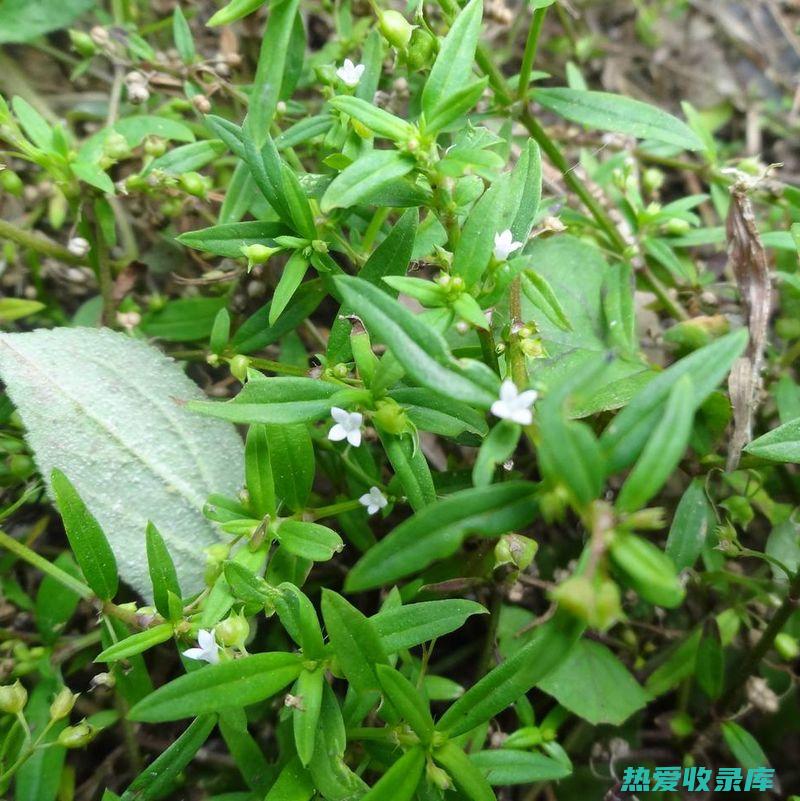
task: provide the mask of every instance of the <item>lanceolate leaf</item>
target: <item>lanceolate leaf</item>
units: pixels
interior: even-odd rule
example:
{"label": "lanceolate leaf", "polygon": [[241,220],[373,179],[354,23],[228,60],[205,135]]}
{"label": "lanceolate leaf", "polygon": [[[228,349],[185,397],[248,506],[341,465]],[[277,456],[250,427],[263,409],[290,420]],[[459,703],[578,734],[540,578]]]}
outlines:
{"label": "lanceolate leaf", "polygon": [[69,479],[55,467],[51,474],[51,483],[63,520],[72,551],[89,585],[100,599],[111,600],[117,592],[118,581],[116,560],[103,531],[76,491]]}
{"label": "lanceolate leaf", "polygon": [[411,801],[422,777],[425,764],[425,752],[418,746],[408,751],[395,762],[369,791],[361,797],[361,801]]}
{"label": "lanceolate leaf", "polygon": [[602,130],[625,133],[644,139],[652,139],[674,145],[689,150],[703,150],[704,145],[686,124],[658,108],[627,97],[601,92],[562,88],[535,89],[533,96],[538,103],[569,120]]}
{"label": "lanceolate leaf", "polygon": [[800,463],[800,419],[788,422],[751,442],[744,450],[751,455],[772,461],[781,462]]}
{"label": "lanceolate leaf", "polygon": [[175,566],[164,541],[158,530],[149,520],[146,529],[146,549],[150,576],[153,588],[153,597],[156,608],[162,616],[166,618],[170,617],[169,602],[169,592],[180,598],[181,591]]}
{"label": "lanceolate leaf", "polygon": [[[333,279],[345,301],[363,320],[370,333],[386,344],[411,378],[422,386],[479,406],[488,407],[498,398],[500,379],[488,370],[476,369],[468,370],[453,358],[443,338],[415,315],[376,287],[359,278],[341,276]],[[484,367],[476,362],[474,368]]]}
{"label": "lanceolate leaf", "polygon": [[455,552],[467,534],[476,534],[486,537],[497,536],[526,525],[537,513],[534,499],[535,485],[527,482],[516,481],[497,485],[461,491],[423,509],[400,525],[364,555],[348,575],[345,586],[348,591],[355,592],[379,586],[420,571],[436,560],[444,558]]}
{"label": "lanceolate leaf", "polygon": [[202,549],[218,539],[201,510],[210,492],[234,493],[240,485],[243,465],[243,446],[233,427],[192,416],[174,400],[203,397],[199,388],[172,362],[146,343],[106,330],[60,328],[52,331],[0,335],[0,373],[27,429],[27,435],[42,475],[49,481],[52,469],[57,466],[69,479],[109,539],[122,579],[147,598],[151,591],[145,544],[145,530],[148,518],[158,527],[173,559],[182,588],[187,595],[201,588],[206,563]]}
{"label": "lanceolate leaf", "polygon": [[408,156],[393,150],[377,150],[360,158],[339,174],[330,185],[322,198],[321,205],[322,211],[326,213],[337,208],[348,208],[362,202],[373,193],[391,184],[409,173],[414,167],[414,161]]}
{"label": "lanceolate leaf", "polygon": [[232,706],[247,706],[270,697],[295,680],[303,669],[300,657],[295,654],[280,652],[256,654],[233,661],[205,666],[189,674],[180,677],[161,687],[134,706],[128,716],[133,720],[156,723],[219,711]]}

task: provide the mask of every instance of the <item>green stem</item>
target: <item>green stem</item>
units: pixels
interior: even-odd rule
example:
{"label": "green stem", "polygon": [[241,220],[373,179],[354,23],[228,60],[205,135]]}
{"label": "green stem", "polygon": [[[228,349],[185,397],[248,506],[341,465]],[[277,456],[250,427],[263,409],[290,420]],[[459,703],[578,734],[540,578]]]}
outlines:
{"label": "green stem", "polygon": [[[322,519],[328,517],[333,517],[341,513],[355,510],[361,508],[362,504],[357,500],[348,500],[326,506],[307,510],[304,514],[312,516],[314,520]],[[304,519],[303,514],[295,516]]]}
{"label": "green stem", "polygon": [[70,589],[84,599],[88,600],[93,598],[94,594],[87,585],[75,578],[12,537],[0,530],[0,547],[2,547],[53,578],[64,586]]}
{"label": "green stem", "polygon": [[517,92],[519,100],[523,103],[527,102],[530,79],[538,48],[538,44],[545,16],[547,11],[547,6],[534,11],[526,43],[519,75],[519,80]]}
{"label": "green stem", "polygon": [[32,250],[42,255],[54,258],[72,265],[85,264],[85,260],[81,257],[76,256],[64,247],[42,236],[20,228],[5,220],[0,219],[0,239],[7,239]]}

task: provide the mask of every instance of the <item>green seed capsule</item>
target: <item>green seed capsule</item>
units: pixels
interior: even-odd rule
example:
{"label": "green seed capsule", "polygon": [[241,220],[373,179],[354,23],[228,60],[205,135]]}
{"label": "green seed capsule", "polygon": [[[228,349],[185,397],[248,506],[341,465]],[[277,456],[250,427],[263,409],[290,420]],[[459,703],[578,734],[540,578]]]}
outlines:
{"label": "green seed capsule", "polygon": [[67,687],[63,687],[56,696],[50,707],[50,719],[54,721],[62,719],[68,716],[72,710],[79,695],[74,693]]}
{"label": "green seed capsule", "polygon": [[76,30],[69,30],[69,35],[73,49],[84,58],[88,58],[96,54],[98,48],[90,35],[82,31]]}
{"label": "green seed capsule", "polygon": [[782,632],[777,635],[774,642],[775,648],[782,658],[788,661],[793,661],[800,657],[800,645],[795,637],[789,634]]}
{"label": "green seed capsule", "polygon": [[182,174],[179,179],[180,184],[185,191],[189,194],[200,198],[204,197],[207,191],[207,183],[205,178],[200,173],[192,171]]}
{"label": "green seed capsule", "polygon": [[96,736],[100,731],[86,721],[82,721],[74,726],[69,726],[60,732],[57,742],[63,747],[70,749],[79,748],[89,744]]}
{"label": "green seed capsule", "polygon": [[27,703],[28,695],[27,691],[18,679],[13,685],[0,686],[0,711],[3,712],[16,715],[22,711]]}
{"label": "green seed capsule", "polygon": [[406,59],[408,66],[411,70],[416,71],[426,68],[432,64],[436,50],[436,38],[428,31],[423,28],[418,27],[413,30],[406,54]]}
{"label": "green seed capsule", "polygon": [[17,197],[21,196],[23,189],[23,183],[19,176],[13,171],[8,169],[0,170],[0,187],[8,193]]}
{"label": "green seed capsule", "polygon": [[230,360],[230,365],[231,374],[243,384],[247,377],[247,372],[250,366],[250,360],[246,355],[238,354]]}
{"label": "green seed capsule", "polygon": [[379,25],[380,32],[391,45],[399,50],[405,50],[412,36],[414,28],[405,18],[402,14],[394,10],[383,11],[380,17]]}

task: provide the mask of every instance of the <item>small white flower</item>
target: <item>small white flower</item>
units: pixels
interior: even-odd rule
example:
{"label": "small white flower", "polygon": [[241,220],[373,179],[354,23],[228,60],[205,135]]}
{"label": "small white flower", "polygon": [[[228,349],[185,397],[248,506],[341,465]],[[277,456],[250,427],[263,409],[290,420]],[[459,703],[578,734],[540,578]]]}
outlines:
{"label": "small white flower", "polygon": [[349,59],[345,59],[343,65],[336,70],[336,74],[348,87],[355,87],[359,82],[365,70],[365,65],[361,64],[355,64]]}
{"label": "small white flower", "polygon": [[199,647],[186,649],[183,654],[186,658],[205,661],[211,664],[217,664],[219,661],[219,646],[216,641],[213,631],[201,629],[198,632],[197,638]]}
{"label": "small white flower", "polygon": [[72,237],[67,244],[67,250],[73,255],[77,257],[83,257],[87,255],[90,249],[90,244],[84,237]]}
{"label": "small white flower", "polygon": [[388,501],[378,487],[372,486],[368,492],[359,497],[359,503],[365,507],[369,515],[373,515],[387,506]]}
{"label": "small white flower", "polygon": [[363,414],[356,412],[349,412],[338,407],[332,407],[331,411],[331,415],[335,423],[328,432],[328,439],[335,441],[347,440],[348,443],[354,447],[360,446],[362,437],[361,427],[363,420]]}
{"label": "small white flower", "polygon": [[513,421],[522,425],[529,425],[532,421],[532,407],[538,396],[536,390],[528,390],[520,393],[513,381],[506,379],[501,386],[499,399],[492,404],[491,411],[496,417]]}
{"label": "small white flower", "polygon": [[513,240],[512,232],[508,229],[496,234],[494,238],[494,248],[493,253],[496,260],[501,261],[505,261],[511,253],[523,247],[523,243]]}

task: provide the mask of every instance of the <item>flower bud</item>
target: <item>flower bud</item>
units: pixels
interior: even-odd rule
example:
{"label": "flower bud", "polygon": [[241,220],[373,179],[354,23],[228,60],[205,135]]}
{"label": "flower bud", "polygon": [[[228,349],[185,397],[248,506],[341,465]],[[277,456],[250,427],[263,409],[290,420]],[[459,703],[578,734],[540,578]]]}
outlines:
{"label": "flower bud", "polygon": [[270,247],[260,244],[250,244],[252,245],[242,246],[241,251],[243,255],[247,258],[249,265],[256,265],[265,263],[275,254],[280,252],[280,248]]}
{"label": "flower bud", "polygon": [[23,183],[17,173],[8,169],[0,170],[0,187],[6,192],[17,197],[21,196],[23,191]]}
{"label": "flower bud", "polygon": [[428,782],[436,787],[440,790],[448,790],[453,788],[452,782],[447,772],[429,760],[426,765],[426,775]]}
{"label": "flower bud", "polygon": [[96,54],[97,47],[91,36],[83,31],[72,29],[68,31],[72,47],[81,57],[88,58]]}
{"label": "flower bud", "polygon": [[145,139],[144,146],[144,150],[146,154],[155,157],[160,157],[166,152],[167,142],[162,137],[150,136]]}
{"label": "flower bud", "polygon": [[95,675],[90,682],[90,690],[93,690],[99,687],[113,688],[116,684],[116,679],[112,672],[102,672]]}
{"label": "flower bud", "polygon": [[689,222],[681,218],[671,218],[664,226],[664,231],[671,236],[682,236],[690,232],[691,226]]}
{"label": "flower bud", "polygon": [[782,632],[777,635],[774,642],[775,648],[782,658],[788,661],[793,661],[800,657],[800,645],[795,637],[787,633]]}
{"label": "flower bud", "polygon": [[247,376],[247,372],[250,365],[250,360],[247,356],[240,354],[236,354],[230,361],[229,365],[231,373],[236,379],[242,383],[246,382]]}
{"label": "flower bud", "polygon": [[645,170],[642,177],[642,181],[645,188],[652,193],[657,192],[663,186],[665,179],[665,175],[660,169],[651,167]]}
{"label": "flower bud", "polygon": [[391,399],[389,399],[378,402],[376,410],[372,416],[374,421],[377,426],[388,433],[397,435],[409,430],[409,423],[404,410],[401,406]]}
{"label": "flower bud", "polygon": [[412,36],[414,28],[405,18],[402,14],[394,10],[387,10],[380,15],[379,26],[380,32],[391,45],[399,50],[405,50]]}
{"label": "flower bud", "polygon": [[432,63],[435,53],[437,44],[436,39],[430,32],[420,26],[413,29],[406,53],[406,60],[409,67],[412,71],[418,71],[427,67]]}
{"label": "flower bud", "polygon": [[495,569],[503,565],[511,565],[519,570],[524,570],[531,565],[538,549],[538,543],[533,539],[517,534],[509,534],[500,538],[494,550],[495,560]]}
{"label": "flower bud", "polygon": [[27,702],[28,695],[27,691],[18,679],[13,685],[8,685],[0,686],[0,712],[16,715],[22,712]]}
{"label": "flower bud", "polygon": [[214,630],[218,642],[225,646],[234,647],[241,650],[250,634],[250,627],[246,618],[241,613],[230,615],[225,619],[218,623]]}
{"label": "flower bud", "polygon": [[192,104],[197,111],[202,114],[208,114],[211,110],[211,103],[208,97],[203,94],[194,95],[191,100]]}
{"label": "flower bud", "polygon": [[116,131],[110,131],[103,141],[102,152],[104,156],[114,160],[119,160],[125,158],[131,154],[131,149],[127,141],[124,136]]}
{"label": "flower bud", "polygon": [[189,194],[200,198],[204,197],[208,189],[206,179],[200,173],[193,171],[180,174],[179,181],[182,188]]}
{"label": "flower bud", "polygon": [[99,47],[106,47],[110,42],[110,36],[106,28],[98,25],[91,28],[89,35],[93,43]]}
{"label": "flower bud", "polygon": [[82,258],[87,255],[90,249],[90,244],[84,237],[72,237],[67,244],[67,250],[73,255],[77,257]]}
{"label": "flower bud", "polygon": [[54,721],[67,717],[71,713],[79,694],[74,694],[69,688],[65,686],[57,694],[50,707],[50,719]]}
{"label": "flower bud", "polygon": [[57,741],[60,746],[70,749],[80,748],[90,743],[98,734],[99,730],[84,720],[74,726],[69,726],[62,730],[59,735]]}

